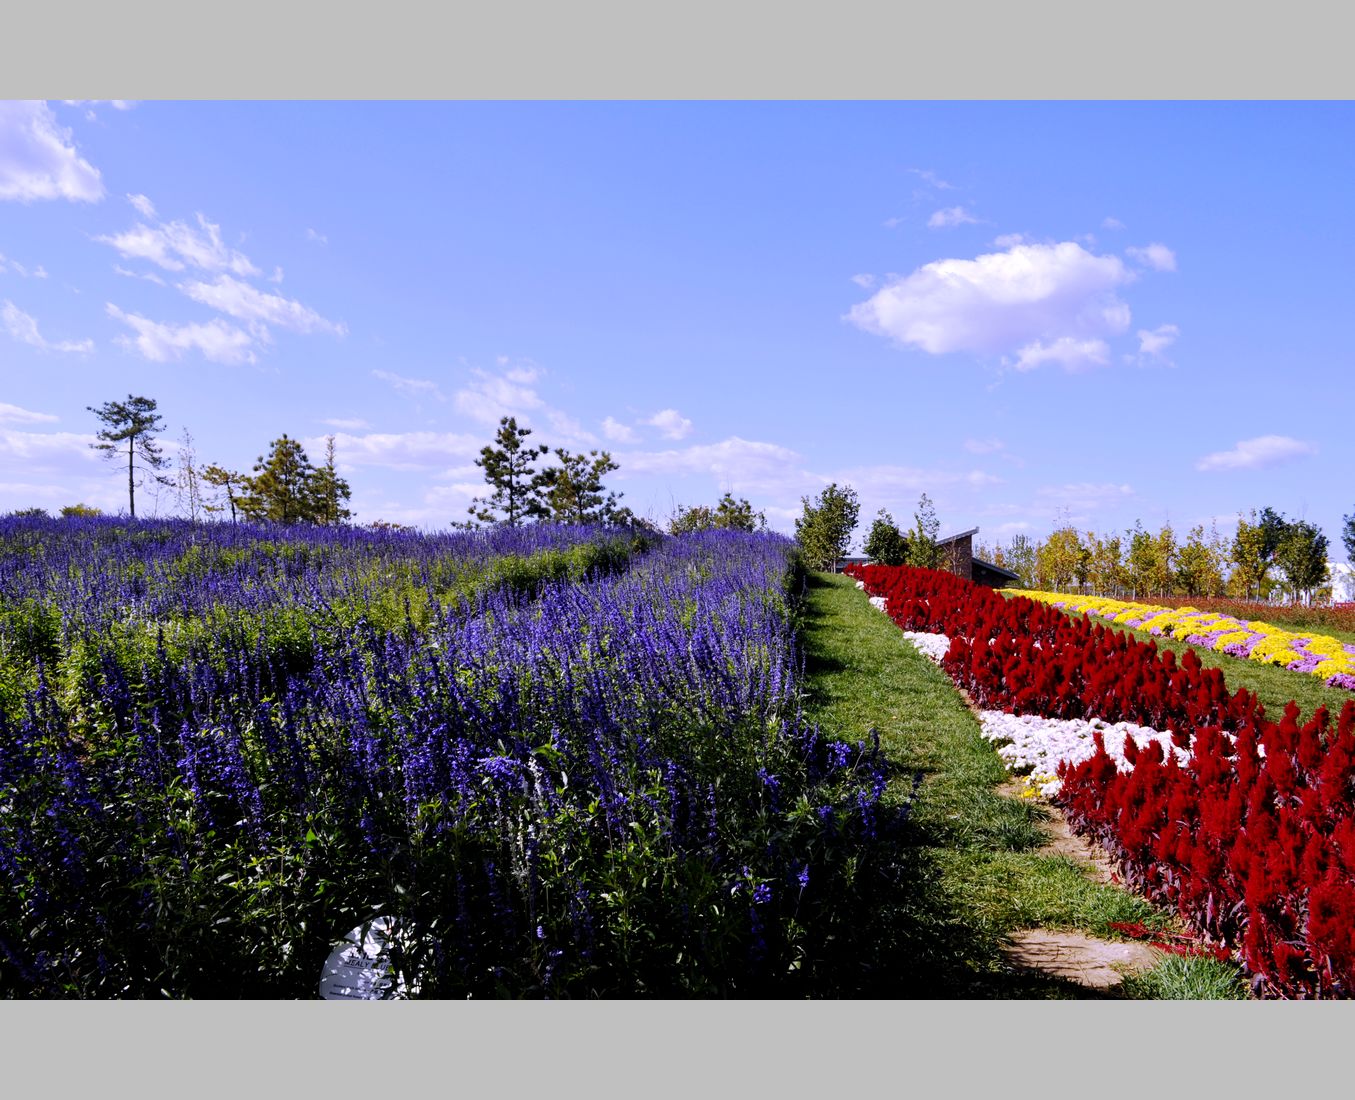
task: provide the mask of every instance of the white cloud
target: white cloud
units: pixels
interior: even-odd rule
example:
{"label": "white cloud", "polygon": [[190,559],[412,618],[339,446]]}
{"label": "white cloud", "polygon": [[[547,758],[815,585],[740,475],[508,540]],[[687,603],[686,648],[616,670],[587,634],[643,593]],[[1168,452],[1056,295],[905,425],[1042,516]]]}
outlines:
{"label": "white cloud", "polygon": [[[354,467],[364,466],[403,470],[435,470],[453,466],[452,476],[469,476],[480,473],[479,469],[466,461],[477,456],[484,443],[480,437],[464,434],[424,431],[403,433],[373,433],[358,435],[341,432],[335,435],[336,456],[342,464]],[[309,453],[322,453],[325,445],[324,437],[315,437],[302,441]]]}
{"label": "white cloud", "polygon": [[931,170],[910,168],[906,171],[918,176],[928,184],[940,190],[949,190],[953,189],[953,185],[941,178]]}
{"label": "white cloud", "polygon": [[100,172],[80,156],[74,145],[71,130],[60,126],[49,106],[43,101],[0,101],[0,199],[25,202],[62,198],[70,201],[97,202],[105,195]]}
{"label": "white cloud", "polygon": [[1025,242],[1026,238],[1024,234],[1020,233],[1001,234],[993,240],[993,246],[1002,249],[1007,249]]}
{"label": "white cloud", "polygon": [[178,325],[156,322],[136,314],[128,314],[109,302],[106,308],[109,316],[133,329],[136,337],[120,336],[115,340],[121,347],[137,350],[147,361],[162,362],[179,359],[184,351],[198,349],[207,360],[226,364],[253,363],[257,361],[253,350],[254,338],[248,333],[216,318],[206,324],[190,323]]}
{"label": "white cloud", "polygon": [[996,438],[976,439],[965,439],[964,446],[965,450],[974,454],[988,454],[1003,450],[1005,446],[1002,440]]}
{"label": "white cloud", "polygon": [[1024,533],[1032,529],[1032,525],[1026,521],[1010,521],[988,528],[984,528],[990,535],[999,537],[1004,536],[1010,536]]}
{"label": "white cloud", "polygon": [[43,266],[39,265],[30,271],[26,266],[17,261],[0,254],[0,274],[9,271],[24,278],[30,278],[44,279],[48,278],[48,274]]}
{"label": "white cloud", "polygon": [[864,273],[851,276],[851,281],[863,289],[869,289],[875,285],[875,275]]}
{"label": "white cloud", "polygon": [[1175,253],[1163,244],[1154,242],[1144,247],[1128,247],[1125,251],[1128,256],[1140,263],[1157,271],[1175,271],[1177,266]]}
{"label": "white cloud", "polygon": [[937,487],[963,487],[978,488],[1001,483],[1001,478],[982,470],[962,471],[888,464],[849,468],[825,479],[853,485],[863,498],[889,498],[901,492],[918,493],[923,491],[934,492]]}
{"label": "white cloud", "polygon": [[514,371],[499,375],[474,367],[471,382],[456,392],[454,400],[458,412],[488,426],[497,426],[503,416],[519,417],[529,412],[546,409],[545,403],[530,384],[536,380],[536,373],[525,374],[520,370],[516,372],[516,378],[525,381],[514,381]]}
{"label": "white cloud", "polygon": [[0,309],[0,318],[9,334],[14,340],[45,351],[87,353],[93,350],[94,344],[92,340],[50,342],[41,335],[36,319],[17,307],[10,300],[5,300]]}
{"label": "white cloud", "polygon": [[967,352],[980,355],[1017,354],[1026,369],[1042,361],[1057,361],[1070,368],[1090,363],[1103,354],[1098,342],[1129,327],[1130,309],[1116,294],[1117,288],[1135,278],[1118,257],[1093,255],[1074,241],[1054,244],[1019,244],[1003,252],[983,254],[973,259],[942,259],[925,265],[909,275],[891,280],[869,299],[853,307],[845,318],[864,330],[932,354]]}
{"label": "white cloud", "polygon": [[1153,330],[1147,330],[1141,329],[1136,332],[1140,342],[1140,356],[1162,359],[1166,358],[1162,355],[1175,341],[1179,334],[1179,327],[1174,324],[1164,324]]}
{"label": "white cloud", "polygon": [[1231,450],[1211,453],[1196,461],[1196,469],[1202,471],[1245,469],[1258,469],[1298,458],[1315,454],[1318,449],[1313,444],[1280,435],[1267,435],[1238,442]]}
{"label": "white cloud", "polygon": [[31,423],[56,422],[59,418],[54,415],[30,411],[14,405],[0,402],[0,423]]}
{"label": "white cloud", "polygon": [[1037,508],[1055,515],[1065,511],[1084,514],[1070,517],[1079,521],[1085,518],[1085,513],[1096,511],[1112,506],[1134,495],[1134,489],[1128,484],[1082,482],[1042,487],[1036,490]]}
{"label": "white cloud", "polygon": [[369,429],[370,425],[366,420],[359,418],[329,418],[321,421],[327,425],[345,431],[356,431]]}
{"label": "white cloud", "polygon": [[48,472],[74,457],[84,463],[97,461],[99,456],[89,445],[97,441],[95,435],[65,432],[39,433],[0,429],[0,458],[9,458],[23,463],[30,474],[36,471]]}
{"label": "white cloud", "polygon": [[128,201],[137,211],[144,218],[154,218],[156,215],[156,210],[151,200],[145,194],[132,194],[130,193],[126,196]]}
{"label": "white cloud", "polygon": [[619,477],[637,473],[674,476],[707,475],[714,477],[722,487],[729,489],[785,491],[806,480],[798,465],[800,457],[796,452],[776,444],[731,437],[718,443],[694,445],[684,448],[653,452],[628,452],[618,457]]}
{"label": "white cloud", "polygon": [[893,229],[904,223],[905,219],[897,216],[894,216],[887,219],[882,223],[884,227]]}
{"label": "white cloud", "polygon": [[189,266],[210,272],[227,271],[243,276],[256,276],[261,273],[243,254],[224,245],[219,226],[210,222],[200,212],[196,217],[198,225],[196,229],[183,222],[161,223],[154,227],[139,222],[131,229],[112,237],[101,236],[94,239],[112,246],[125,258],[148,260],[167,270],[182,271]]}
{"label": "white cloud", "polygon": [[70,106],[96,106],[107,104],[120,111],[126,111],[132,109],[138,101],[132,100],[62,100],[63,104]]}
{"label": "white cloud", "polygon": [[545,411],[546,420],[550,427],[552,438],[564,443],[592,445],[598,442],[597,437],[586,429],[578,419],[562,411],[547,407]]}
{"label": "white cloud", "polygon": [[1109,348],[1105,341],[1100,339],[1080,339],[1064,336],[1047,344],[1038,340],[1019,349],[1014,365],[1016,370],[1023,372],[1033,370],[1046,363],[1057,363],[1069,372],[1075,372],[1093,367],[1106,365],[1109,360]]}
{"label": "white cloud", "polygon": [[[521,363],[508,367],[503,376],[511,382],[523,385],[532,385],[540,379],[542,372],[535,364],[527,363]],[[500,357],[499,361],[502,366],[507,362],[506,357]]]}
{"label": "white cloud", "polygon": [[212,283],[194,282],[179,284],[179,289],[191,299],[245,322],[276,325],[298,332],[327,331],[343,337],[346,333],[346,326],[329,321],[297,301],[264,292],[227,274],[221,274]]}
{"label": "white cloud", "polygon": [[393,372],[377,369],[373,369],[372,376],[387,383],[401,395],[414,398],[433,397],[440,401],[446,400],[437,383],[433,381],[407,378]]}
{"label": "white cloud", "polygon": [[662,410],[643,422],[657,428],[667,438],[677,440],[684,438],[691,433],[693,425],[691,420],[682,416],[677,410],[671,408]]}
{"label": "white cloud", "polygon": [[965,224],[977,224],[978,220],[962,207],[957,205],[935,211],[929,218],[927,224],[930,229],[942,228]]}
{"label": "white cloud", "polygon": [[153,272],[139,273],[122,267],[122,266],[115,264],[113,269],[116,273],[125,277],[143,279],[159,285],[163,287],[167,285],[161,277]]}
{"label": "white cloud", "polygon": [[307,239],[311,241],[322,245],[327,244],[328,240],[327,236],[319,232],[312,228],[307,228],[306,233]]}
{"label": "white cloud", "polygon": [[269,276],[269,281],[276,284],[280,284],[284,278],[282,266],[275,266],[275,270],[271,276]]}
{"label": "white cloud", "polygon": [[609,416],[603,420],[603,434],[610,441],[626,444],[636,443],[638,439],[637,433],[630,427]]}
{"label": "white cloud", "polygon": [[1124,224],[1116,218],[1112,216],[1108,216],[1101,222],[1102,228],[1109,230],[1122,230],[1126,228]]}

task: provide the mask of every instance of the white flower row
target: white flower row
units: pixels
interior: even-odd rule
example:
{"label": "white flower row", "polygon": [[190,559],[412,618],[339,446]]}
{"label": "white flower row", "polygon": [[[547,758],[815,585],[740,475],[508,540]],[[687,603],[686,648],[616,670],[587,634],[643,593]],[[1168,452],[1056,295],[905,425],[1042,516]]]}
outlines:
{"label": "white flower row", "polygon": [[[1029,715],[1018,716],[1001,711],[980,711],[981,732],[985,738],[996,745],[999,755],[1013,772],[1026,772],[1027,791],[1049,797],[1057,793],[1061,785],[1056,775],[1059,763],[1077,764],[1095,755],[1093,735],[1100,730],[1106,751],[1121,772],[1133,770],[1125,757],[1125,744],[1130,738],[1140,750],[1153,741],[1163,746],[1164,754],[1175,755],[1179,763],[1187,762],[1190,754],[1173,744],[1171,731],[1161,731],[1126,721],[1111,723],[1095,717],[1087,719],[1058,719]],[[950,637],[943,633],[903,631],[903,638],[939,666],[950,647]],[[879,610],[885,611],[885,597],[870,597],[870,603]]]}
{"label": "white flower row", "polygon": [[950,646],[950,638],[946,634],[904,631],[903,637],[936,664],[940,665]]}
{"label": "white flower row", "polygon": [[1174,745],[1170,731],[1164,732],[1125,721],[1113,723],[1097,718],[1081,719],[1058,719],[1027,715],[1018,716],[1001,711],[985,710],[980,713],[982,735],[998,746],[998,754],[1014,772],[1029,770],[1028,785],[1046,797],[1056,794],[1062,785],[1056,776],[1059,763],[1077,764],[1095,755],[1094,733],[1100,730],[1106,751],[1121,772],[1133,770],[1125,756],[1125,745],[1130,738],[1140,750],[1154,741],[1162,746],[1165,754],[1175,755],[1179,763],[1187,762],[1190,754]]}

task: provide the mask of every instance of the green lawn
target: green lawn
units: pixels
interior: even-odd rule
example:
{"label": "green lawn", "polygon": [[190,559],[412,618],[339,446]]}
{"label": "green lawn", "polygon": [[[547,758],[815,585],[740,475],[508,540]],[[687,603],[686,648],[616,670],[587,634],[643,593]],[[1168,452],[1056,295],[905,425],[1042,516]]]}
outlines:
{"label": "green lawn", "polygon": [[[1012,972],[1001,961],[1003,935],[1028,927],[1075,930],[1115,939],[1110,922],[1136,922],[1167,928],[1172,918],[1146,901],[1118,888],[1095,883],[1071,860],[1036,853],[1044,838],[1039,825],[1048,813],[1035,803],[1003,797],[995,790],[1009,776],[992,746],[981,738],[978,723],[945,675],[903,640],[896,625],[870,606],[849,577],[811,573],[803,618],[808,696],[805,709],[827,735],[857,740],[875,729],[894,768],[893,794],[902,799],[917,785],[916,800],[903,837],[872,872],[887,885],[888,902],[879,908],[878,926],[859,938],[870,950],[859,964],[875,972],[869,984],[874,995],[908,997],[1086,997],[1094,995],[1073,984]],[[1140,981],[1125,991],[1141,997],[1195,996],[1168,975],[1161,981]],[[1191,959],[1181,970],[1196,989],[1215,987],[1197,978],[1202,969],[1223,977],[1213,984],[1225,987],[1233,969]]]}

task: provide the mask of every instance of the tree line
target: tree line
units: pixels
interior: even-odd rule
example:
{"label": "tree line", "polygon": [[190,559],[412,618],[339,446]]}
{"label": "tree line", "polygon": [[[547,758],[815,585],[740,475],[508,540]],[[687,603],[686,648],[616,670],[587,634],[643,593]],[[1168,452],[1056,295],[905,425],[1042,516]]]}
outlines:
{"label": "tree line", "polygon": [[[808,564],[815,569],[836,569],[837,563],[846,556],[859,515],[859,500],[853,488],[832,483],[813,498],[802,496],[802,514],[795,522],[796,538]],[[913,525],[905,534],[887,509],[880,509],[864,541],[863,552],[876,563],[888,565],[911,565],[924,568],[940,568],[946,552],[938,543],[939,524],[932,501],[925,492],[920,497]]]}
{"label": "tree line", "polygon": [[[151,490],[157,500],[164,490],[172,491],[182,511],[194,521],[214,515],[257,522],[339,524],[352,520],[350,484],[338,473],[335,436],[326,436],[324,461],[313,464],[301,442],[283,433],[247,474],[218,463],[200,463],[191,434],[185,429],[171,462],[160,439],[165,427],[155,399],[131,394],[126,400],[87,407],[102,424],[91,446],[117,465],[126,465],[128,513],[135,518],[139,491]],[[488,491],[472,500],[466,520],[451,521],[452,528],[473,529],[481,525],[518,525],[534,521],[651,526],[620,503],[621,493],[607,490],[603,478],[619,468],[609,452],[592,450],[585,454],[554,448],[554,464],[537,465],[552,449],[527,443],[532,429],[518,426],[515,417],[504,416],[494,438],[475,461],[483,472]],[[678,509],[669,524],[673,533],[714,528],[765,529],[765,515],[726,493],[714,508],[703,505]],[[100,514],[99,509],[80,503],[61,508],[62,517]],[[376,520],[371,527],[399,528],[405,525]],[[47,514],[43,508],[30,508],[19,514]]]}
{"label": "tree line", "polygon": [[[479,524],[515,526],[530,522],[560,522],[641,526],[654,526],[619,503],[624,494],[608,490],[602,479],[620,468],[608,451],[589,450],[586,454],[528,444],[532,429],[519,426],[513,416],[502,417],[493,442],[482,449],[476,463],[482,470],[489,490],[469,505],[467,519],[452,523],[454,527],[473,528]],[[754,531],[767,528],[765,514],[752,508],[751,503],[726,491],[715,505],[677,506],[666,524],[671,535],[719,529]],[[553,452],[555,463],[538,467],[537,462]]]}
{"label": "tree line", "polygon": [[337,471],[334,435],[327,436],[325,459],[314,465],[300,442],[285,433],[271,442],[267,455],[260,455],[250,473],[237,472],[217,463],[200,464],[191,434],[185,429],[172,463],[158,437],[163,431],[163,418],[154,399],[130,394],[126,401],[110,401],[99,407],[87,407],[103,425],[91,446],[119,466],[125,459],[127,471],[128,512],[136,517],[136,490],[149,483],[157,489],[171,488],[189,519],[196,521],[208,514],[229,512],[231,520],[244,519],[288,524],[303,522],[332,525],[346,522],[353,515],[345,504],[351,497],[351,486]]}
{"label": "tree line", "polygon": [[[1328,582],[1328,537],[1313,524],[1266,508],[1239,516],[1235,536],[1227,540],[1212,523],[1208,534],[1202,525],[1195,525],[1182,541],[1168,522],[1155,533],[1145,529],[1139,521],[1122,533],[1080,532],[1070,524],[1056,529],[1042,542],[1017,533],[1006,546],[979,544],[975,555],[1019,574],[1023,587],[1087,593],[1117,598],[1229,596],[1233,598],[1267,600],[1277,596],[1310,603]],[[1344,517],[1343,542],[1351,560],[1355,562],[1355,515]]]}

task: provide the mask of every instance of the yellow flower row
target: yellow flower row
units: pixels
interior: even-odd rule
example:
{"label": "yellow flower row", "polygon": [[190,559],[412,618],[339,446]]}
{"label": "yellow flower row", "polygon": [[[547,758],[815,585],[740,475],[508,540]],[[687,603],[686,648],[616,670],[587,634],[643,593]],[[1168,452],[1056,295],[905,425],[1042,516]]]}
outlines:
{"label": "yellow flower row", "polygon": [[1030,590],[1011,590],[1013,595],[1020,595],[1073,612],[1084,613],[1119,624],[1143,628],[1154,634],[1170,636],[1232,656],[1265,662],[1317,676],[1331,685],[1355,690],[1355,647],[1328,636],[1287,631],[1267,623],[1241,620],[1187,606],[1173,609],[1144,603]]}

